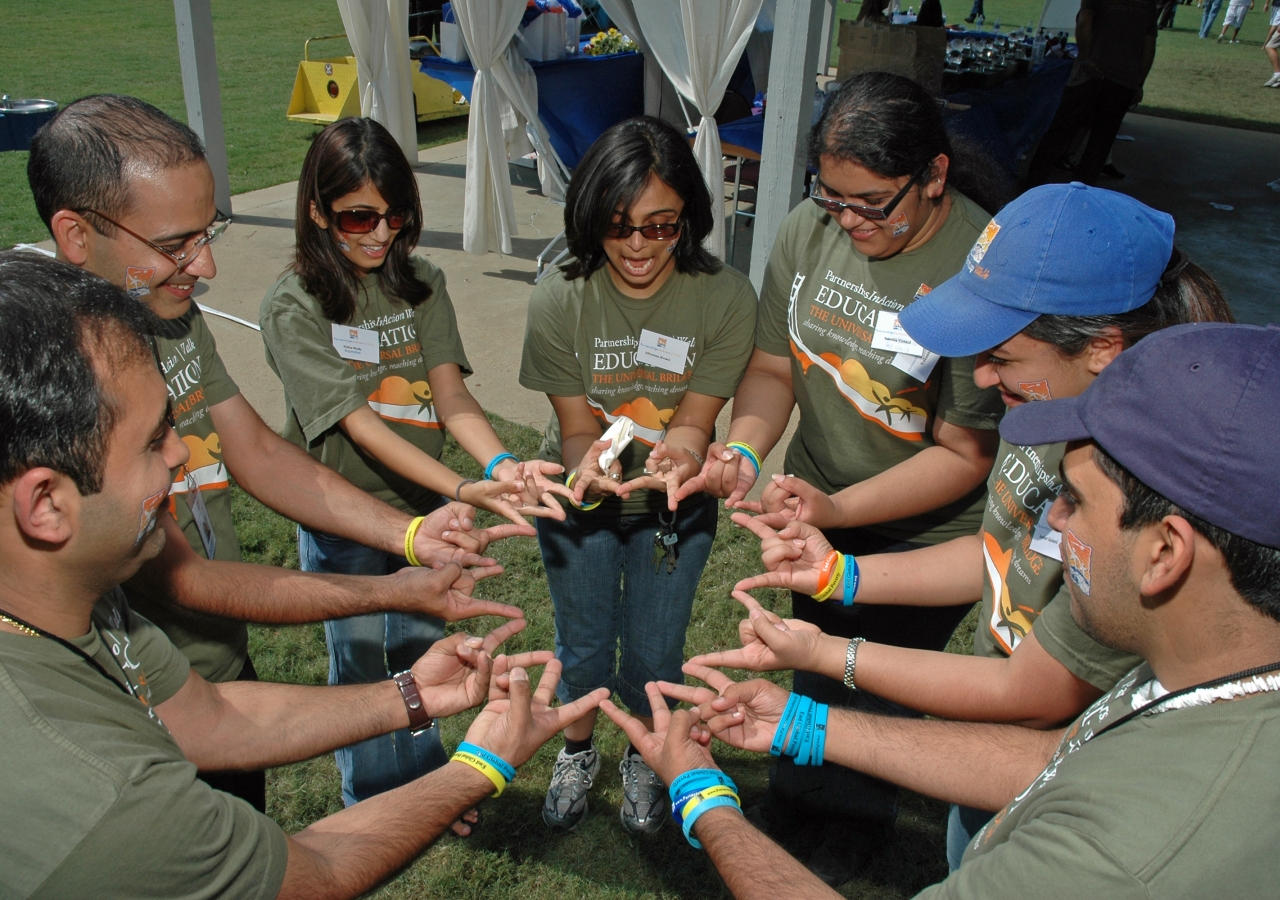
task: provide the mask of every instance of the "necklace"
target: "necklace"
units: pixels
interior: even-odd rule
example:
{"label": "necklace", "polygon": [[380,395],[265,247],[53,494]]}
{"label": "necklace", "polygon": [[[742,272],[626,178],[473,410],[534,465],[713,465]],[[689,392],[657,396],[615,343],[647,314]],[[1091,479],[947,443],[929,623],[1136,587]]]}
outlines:
{"label": "necklace", "polygon": [[[104,667],[95,659],[83,650],[66,640],[5,611],[0,611],[0,620],[5,622],[17,628],[25,634],[34,637],[43,637],[54,641],[79,656],[87,662],[117,688],[127,695],[137,696],[132,685],[128,682],[127,675],[123,684],[108,673]],[[97,626],[91,626],[96,631]]]}

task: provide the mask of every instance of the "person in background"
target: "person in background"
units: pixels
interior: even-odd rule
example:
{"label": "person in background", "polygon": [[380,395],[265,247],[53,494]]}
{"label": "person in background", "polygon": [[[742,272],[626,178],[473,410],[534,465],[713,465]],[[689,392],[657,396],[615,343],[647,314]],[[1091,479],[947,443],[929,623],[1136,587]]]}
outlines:
{"label": "person in background", "polygon": [[1108,155],[1128,110],[1142,101],[1144,83],[1154,61],[1157,31],[1156,0],[1083,0],[1076,18],[1077,58],[1054,117],[1029,164],[1026,184],[1033,186],[1047,182],[1081,129],[1089,129],[1089,138],[1075,169],[1076,180],[1093,186],[1107,164]]}
{"label": "person in background", "polygon": [[984,0],[974,0],[969,15],[964,18],[964,21],[969,24],[974,24],[979,17],[985,18],[984,13]]}
{"label": "person in background", "polygon": [[1230,43],[1239,43],[1239,32],[1248,11],[1254,9],[1254,0],[1231,0],[1226,12],[1222,29],[1216,42],[1221,43],[1225,37],[1228,28],[1235,28]]}
{"label": "person in background", "polygon": [[[757,298],[747,279],[709,254],[702,245],[718,212],[683,133],[655,117],[637,117],[612,126],[588,149],[574,175],[566,200],[565,233],[572,260],[540,281],[531,297],[519,380],[524,387],[546,393],[554,411],[540,455],[569,469],[574,498],[566,520],[539,519],[539,542],[555,614],[557,657],[564,667],[559,696],[566,704],[605,686],[646,722],[653,714],[643,686],[654,678],[678,679],[694,597],[717,527],[717,505],[711,497],[675,493],[702,468],[720,410],[734,393],[750,356]],[[602,760],[592,740],[597,716],[591,712],[566,730],[542,809],[543,822],[555,830],[572,830],[582,821]],[[656,832],[666,818],[665,786],[630,746],[620,762],[623,791],[621,822],[632,833]],[[625,447],[601,436],[626,426],[634,439]]]}
{"label": "person in background", "polygon": [[1213,26],[1222,4],[1222,0],[1201,0],[1200,6],[1203,8],[1202,19],[1199,31],[1199,38],[1203,39],[1207,38]]}
{"label": "person in background", "polygon": [[[821,636],[815,640],[822,652],[803,659],[773,660],[771,666],[815,671],[937,717],[1050,727],[1078,713],[1136,663],[1131,657],[1091,642],[1070,620],[1060,535],[1047,524],[1048,511],[1062,489],[1059,468],[1066,444],[1019,448],[1002,439],[989,480],[986,507],[980,532],[908,554],[844,558],[843,573],[851,604],[947,605],[981,603],[971,659]],[[1173,246],[1174,220],[1124,195],[1076,184],[1041,186],[1022,195],[996,215],[962,272],[904,311],[900,319],[907,332],[933,352],[956,355],[982,347],[974,375],[977,385],[997,387],[1007,407],[1080,394],[1124,349],[1166,327],[1196,321],[1232,321],[1229,308],[1211,278]],[[736,592],[777,586],[817,595],[820,570],[834,552],[818,530],[790,516],[826,527],[840,522],[837,505],[796,478],[779,479],[797,492],[795,510],[753,519],[738,512],[733,519],[761,536],[767,572],[738,583]],[[743,625],[744,649],[696,656],[691,662],[764,671],[758,605],[743,593],[734,593],[752,611],[750,628]],[[971,835],[990,818],[988,811],[952,807],[947,854],[954,870]],[[1093,261],[1087,269],[1075,264],[1086,253]],[[1107,250],[1092,250],[1099,239]]]}
{"label": "person in background", "polygon": [[[539,460],[523,463],[505,449],[463,381],[470,372],[442,272],[423,257],[412,255],[423,220],[416,179],[404,153],[382,124],[354,116],[329,125],[310,145],[300,176],[295,223],[297,242],[291,270],[269,289],[261,304],[260,321],[268,365],[281,379],[287,404],[283,437],[325,467],[418,521],[451,499],[479,506],[523,524],[520,514],[565,516],[550,496],[564,488],[545,479],[561,467]],[[444,637],[443,622],[433,617],[375,613],[326,621],[331,684],[366,684],[388,678]],[[412,735],[405,730],[337,751],[345,804],[350,805],[408,782],[446,763],[438,727]],[[391,551],[304,525],[298,525],[299,555],[303,571],[382,576],[414,563],[406,544]],[[439,462],[447,429],[484,470],[484,481],[466,480]]]}
{"label": "person in background", "polygon": [[[1280,0],[1269,4],[1271,15],[1267,37],[1264,43],[1264,51],[1267,55],[1273,70],[1273,74],[1263,86],[1267,87],[1280,88]],[[1264,6],[1264,12],[1269,7]]]}
{"label": "person in background", "polygon": [[914,24],[921,27],[944,27],[944,18],[940,0],[923,0]]}
{"label": "person in background", "polygon": [[[972,357],[942,358],[903,336],[897,315],[958,271],[999,203],[999,186],[987,180],[995,165],[951,143],[934,99],[910,79],[885,73],[864,73],[849,78],[829,100],[810,138],[809,158],[817,170],[810,199],[787,216],[773,246],[763,284],[754,353],[735,398],[727,443],[713,444],[700,477],[681,488],[726,497],[727,508],[761,509],[743,501],[798,404],[801,421],[786,454],[786,470],[826,493],[842,492],[855,514],[827,536],[841,552],[894,554],[977,532],[998,438],[995,428],[1004,409],[997,392],[974,386]],[[890,834],[897,812],[895,787],[838,767],[800,770],[783,760],[760,812],[781,830],[806,821],[817,835],[811,865],[833,884],[849,879]],[[832,634],[921,649],[942,650],[969,606],[844,608],[793,592],[794,615]],[[864,691],[850,692],[840,681],[798,671],[797,687],[827,702],[863,706],[898,715],[907,712]],[[770,484],[761,496],[765,511],[778,512],[789,495]]]}
{"label": "person in background", "polygon": [[[469,595],[473,579],[447,563],[484,567],[477,575],[499,573],[492,559],[480,557],[490,540],[534,531],[524,523],[471,532],[473,509],[461,502],[434,512],[410,534],[414,518],[361,490],[275,433],[248,403],[222,363],[213,335],[193,298],[199,281],[217,275],[212,246],[230,224],[214,204],[214,181],[202,144],[193,131],[152,105],[125,95],[94,95],[66,105],[32,138],[27,176],[36,208],[54,238],[58,257],[102,277],[151,309],[157,359],[172,399],[175,427],[191,456],[176,475],[160,525],[170,534],[160,555],[146,563],[126,587],[132,604],[165,632],[201,676],[212,683],[257,679],[249,654],[246,622],[301,623],[384,610],[428,612],[423,592],[438,593],[442,576]],[[397,553],[410,538],[417,559],[425,566],[444,566],[440,573],[414,572],[383,579],[301,575],[272,567],[243,564],[232,514],[232,478],[248,494],[293,521]],[[265,809],[265,777],[263,772],[201,772],[204,779]],[[501,615],[520,615],[511,606]]]}

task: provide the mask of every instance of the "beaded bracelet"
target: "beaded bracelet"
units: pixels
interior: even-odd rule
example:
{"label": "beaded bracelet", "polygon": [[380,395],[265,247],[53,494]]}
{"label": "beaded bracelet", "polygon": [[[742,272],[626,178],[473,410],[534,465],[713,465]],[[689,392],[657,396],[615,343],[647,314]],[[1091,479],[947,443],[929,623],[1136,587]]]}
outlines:
{"label": "beaded bracelet", "polygon": [[413,519],[407,528],[404,541],[404,556],[411,566],[417,567],[421,567],[422,563],[417,558],[414,552],[413,547],[417,532],[422,524],[425,520],[425,516],[420,516]]}
{"label": "beaded bracelet", "polygon": [[739,451],[741,455],[748,459],[752,464],[755,470],[756,476],[758,478],[762,469],[760,456],[754,448],[742,441],[734,441],[726,444],[727,449]]}
{"label": "beaded bracelet", "polygon": [[[578,503],[573,504],[581,511],[589,511],[594,509],[601,505],[603,498],[597,500],[593,502],[587,502],[584,493],[583,502],[580,506]],[[578,473],[575,468],[568,476],[565,483],[566,487],[571,489],[574,481]]]}
{"label": "beaded bracelet", "polygon": [[519,458],[512,453],[504,451],[495,456],[488,464],[484,471],[484,480],[492,480],[493,472],[500,463],[506,460],[511,460],[517,463],[520,462]]}

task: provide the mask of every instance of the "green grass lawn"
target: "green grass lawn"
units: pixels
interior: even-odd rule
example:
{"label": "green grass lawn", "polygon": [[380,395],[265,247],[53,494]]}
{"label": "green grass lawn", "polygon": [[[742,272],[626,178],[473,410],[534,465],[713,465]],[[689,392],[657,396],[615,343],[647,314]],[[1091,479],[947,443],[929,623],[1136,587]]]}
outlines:
{"label": "green grass lawn", "polygon": [[[501,799],[485,801],[481,831],[467,839],[445,836],[375,896],[390,898],[442,897],[493,900],[566,900],[573,898],[710,898],[729,896],[703,853],[692,850],[670,822],[655,836],[635,839],[623,831],[616,813],[622,797],[616,769],[627,739],[603,717],[596,736],[606,762],[591,798],[591,814],[572,835],[553,836],[540,820],[540,807],[559,742],[554,740],[521,769],[519,777]],[[844,888],[847,897],[905,898],[944,877],[945,805],[908,793],[903,799],[896,840],[864,876]],[[736,645],[741,607],[727,595],[733,582],[759,569],[758,541],[721,513],[720,528],[697,595],[686,647],[687,655]],[[497,544],[489,551],[507,567],[503,575],[481,582],[477,594],[524,608],[530,626],[507,645],[513,651],[553,647],[552,612],[537,546],[533,539],[514,539]],[[339,778],[329,755],[268,773],[268,812],[291,833],[341,808]],[[327,675],[327,659],[321,625],[251,629],[251,654],[263,679],[323,685]],[[248,559],[297,567],[294,527],[238,490],[235,499],[236,526]],[[767,786],[769,759],[717,746],[714,753],[738,783],[749,806]],[[491,417],[505,445],[526,459],[535,453],[541,436],[534,430]],[[480,476],[475,463],[450,439],[444,462],[461,473]],[[463,714],[443,723],[447,749],[461,740],[473,714]],[[785,615],[790,599],[783,591],[761,592],[760,601]],[[971,613],[951,644],[961,651],[970,646],[974,617]],[[493,627],[497,620],[479,619],[461,625],[473,632]],[[790,675],[772,676],[785,685]]]}

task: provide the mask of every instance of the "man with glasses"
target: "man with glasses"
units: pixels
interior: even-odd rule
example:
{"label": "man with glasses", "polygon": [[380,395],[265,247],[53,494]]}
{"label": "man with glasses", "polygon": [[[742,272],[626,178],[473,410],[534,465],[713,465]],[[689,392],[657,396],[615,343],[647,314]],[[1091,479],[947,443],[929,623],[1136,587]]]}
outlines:
{"label": "man with glasses", "polygon": [[[37,209],[55,239],[59,257],[110,281],[150,308],[160,320],[154,335],[159,364],[169,389],[176,430],[191,454],[173,483],[169,504],[175,517],[161,517],[171,534],[164,553],[129,583],[134,608],[161,627],[207,681],[255,680],[245,622],[308,622],[385,610],[417,613],[521,615],[514,607],[473,603],[450,589],[450,583],[469,595],[472,577],[449,568],[437,574],[411,571],[379,579],[282,573],[274,568],[243,565],[231,513],[230,477],[263,503],[300,524],[402,554],[413,519],[362,491],[270,430],[245,399],[223,365],[212,335],[191,296],[197,281],[217,275],[211,245],[230,224],[215,208],[213,179],[200,140],[191,130],[153,106],[131,97],[101,94],[70,103],[34,137],[27,171]],[[469,534],[471,508],[459,503],[436,512],[415,530],[414,555],[429,565],[494,563],[479,557],[490,539],[534,531],[510,525]],[[264,808],[265,780],[259,772],[209,774],[205,779]]]}

